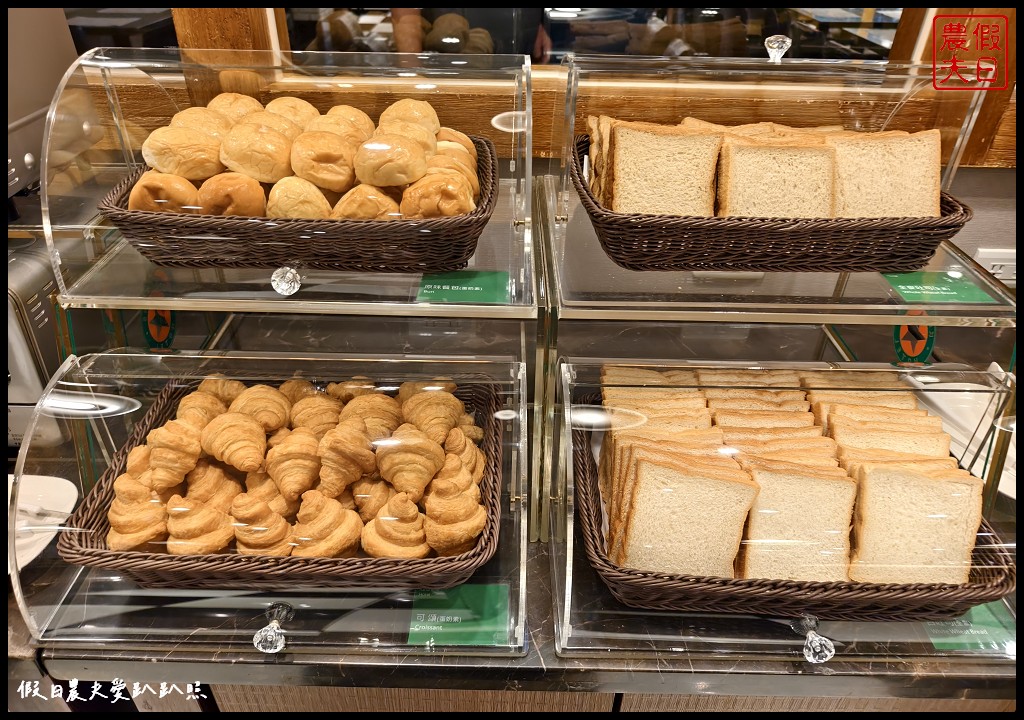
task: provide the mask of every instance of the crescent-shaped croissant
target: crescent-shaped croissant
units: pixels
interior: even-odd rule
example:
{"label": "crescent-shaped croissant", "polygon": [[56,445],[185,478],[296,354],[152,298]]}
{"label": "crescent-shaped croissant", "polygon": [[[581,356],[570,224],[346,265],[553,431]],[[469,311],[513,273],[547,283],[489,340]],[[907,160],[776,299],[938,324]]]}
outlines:
{"label": "crescent-shaped croissant", "polygon": [[328,384],[326,390],[328,394],[343,403],[347,403],[356,397],[376,392],[373,379],[363,376],[355,376],[350,380]]}
{"label": "crescent-shaped croissant", "polygon": [[292,404],[293,404],[306,397],[314,396],[322,393],[310,381],[299,378],[293,378],[283,382],[277,389],[286,396]]}
{"label": "crescent-shaped croissant", "polygon": [[311,429],[299,428],[292,431],[278,444],[269,450],[266,457],[266,471],[277,485],[280,492],[287,500],[298,500],[302,494],[313,487],[317,480],[321,469],[321,462],[318,452],[320,442]]}
{"label": "crescent-shaped croissant", "polygon": [[473,415],[465,413],[460,417],[457,427],[462,430],[465,436],[474,443],[482,442],[484,434],[483,429],[476,424]]}
{"label": "crescent-shaped croissant", "polygon": [[180,420],[172,420],[148,433],[147,444],[150,449],[151,486],[154,490],[159,491],[172,487],[182,482],[186,474],[194,468],[202,450],[200,439],[200,432],[195,426]]}
{"label": "crescent-shaped croissant", "polygon": [[445,391],[450,393],[454,392],[457,386],[450,378],[439,377],[426,381],[410,381],[404,382],[399,386],[398,397],[398,402],[402,405],[413,395],[423,391]]}
{"label": "crescent-shaped croissant", "polygon": [[228,512],[235,497],[243,491],[241,481],[234,473],[234,469],[207,458],[202,458],[197,463],[195,468],[186,475],[187,491],[185,496],[197,502],[206,504],[223,512]]}
{"label": "crescent-shaped croissant", "polygon": [[362,546],[364,551],[372,557],[410,559],[428,557],[432,548],[427,544],[424,526],[424,517],[408,495],[400,492],[390,499],[381,509],[375,518],[365,525],[362,531]]}
{"label": "crescent-shaped croissant", "polygon": [[110,526],[106,539],[108,548],[113,551],[143,550],[149,552],[163,552],[162,542],[167,536],[167,514],[166,509],[149,487],[145,486],[126,472],[114,480],[114,498],[108,511],[108,519]]}
{"label": "crescent-shaped croissant", "polygon": [[451,430],[444,444],[446,452],[458,455],[471,475],[474,482],[480,484],[486,467],[486,459],[483,453],[465,434],[464,430],[460,426]]}
{"label": "crescent-shaped croissant", "polygon": [[292,403],[285,395],[278,390],[267,385],[255,385],[248,388],[236,397],[228,409],[229,412],[236,412],[250,415],[258,421],[267,433],[271,432],[288,425]]}
{"label": "crescent-shaped croissant", "polygon": [[363,477],[353,483],[349,487],[360,516],[364,523],[372,520],[388,500],[396,494],[394,488],[378,474],[374,473]]}
{"label": "crescent-shaped croissant", "polygon": [[419,501],[426,487],[437,472],[444,464],[445,456],[442,447],[414,426],[407,423],[398,427],[389,439],[377,442],[377,463],[381,477],[390,482],[399,493],[405,493],[414,503]]}
{"label": "crescent-shaped croissant", "polygon": [[464,412],[464,406],[461,400],[447,391],[424,391],[413,395],[401,406],[406,422],[414,425],[436,443],[443,443],[448,434],[457,424]]}
{"label": "crescent-shaped croissant", "polygon": [[254,418],[247,414],[228,412],[215,418],[203,429],[201,437],[202,449],[215,458],[247,473],[258,469],[262,466],[266,449],[266,435],[261,424]]}
{"label": "crescent-shaped croissant", "polygon": [[158,490],[153,487],[153,471],[148,468],[136,478],[142,485],[148,488],[154,493],[161,503],[165,504],[169,498],[176,494],[184,495],[186,487],[184,478],[182,478],[182,482],[176,485]]}
{"label": "crescent-shaped croissant", "polygon": [[290,424],[293,430],[304,426],[311,430],[318,438],[322,438],[326,433],[337,425],[342,405],[340,401],[326,395],[315,395],[301,399],[292,406],[290,417]]}
{"label": "crescent-shaped croissant", "polygon": [[176,413],[177,419],[187,422],[201,430],[215,417],[227,411],[226,405],[217,396],[207,392],[198,390],[183,397],[179,402]]}
{"label": "crescent-shaped croissant", "polygon": [[299,500],[290,501],[282,495],[273,479],[264,471],[249,472],[245,479],[246,493],[251,497],[266,502],[272,511],[288,520],[296,514],[300,504]]}
{"label": "crescent-shaped croissant", "polygon": [[486,523],[486,510],[469,494],[463,491],[452,481],[436,478],[432,483],[432,492],[425,502],[425,515],[424,526],[427,543],[441,556],[450,556],[467,552],[473,548]]}
{"label": "crescent-shaped croissant", "polygon": [[293,547],[291,540],[292,527],[285,519],[271,510],[267,503],[246,493],[241,493],[235,497],[230,509],[231,514],[235,521],[234,530],[237,551],[241,554],[252,555],[285,556],[290,555]]}
{"label": "crescent-shaped croissant", "polygon": [[298,521],[292,529],[293,556],[308,557],[352,557],[357,553],[363,524],[356,512],[343,508],[338,501],[327,497],[317,490],[310,490],[303,494],[302,501],[297,517]]}
{"label": "crescent-shaped croissant", "polygon": [[196,554],[210,554],[225,549],[234,538],[233,518],[226,513],[191,499],[175,495],[167,503],[167,527],[169,534],[167,545],[168,552],[175,555]]}
{"label": "crescent-shaped croissant", "polygon": [[394,398],[380,393],[372,393],[358,396],[352,399],[342,410],[339,416],[340,421],[353,417],[361,417],[364,421],[371,441],[387,438],[402,422],[402,408]]}
{"label": "crescent-shaped croissant", "polygon": [[470,472],[458,455],[450,453],[445,456],[445,463],[432,480],[425,490],[421,504],[425,502],[434,491],[439,482],[449,482],[454,484],[460,492],[466,494],[475,502],[480,502],[481,495],[479,486],[475,483]]}
{"label": "crescent-shaped croissant", "polygon": [[365,474],[373,471],[376,466],[376,458],[369,437],[366,432],[366,424],[361,418],[353,417],[341,422],[321,439],[318,450],[322,462],[319,473],[320,483],[316,488],[326,496],[333,498],[342,494],[347,487]]}
{"label": "crescent-shaped croissant", "polygon": [[279,429],[268,435],[267,440],[267,445],[268,451],[282,442],[293,431],[289,428],[285,427]]}
{"label": "crescent-shaped croissant", "polygon": [[206,392],[215,395],[226,406],[230,404],[246,388],[245,384],[240,381],[228,379],[225,375],[218,373],[214,373],[203,380],[198,387],[198,391]]}
{"label": "crescent-shaped croissant", "polygon": [[133,448],[129,453],[126,460],[126,467],[125,472],[133,477],[138,478],[149,469],[151,450],[147,445],[140,445]]}

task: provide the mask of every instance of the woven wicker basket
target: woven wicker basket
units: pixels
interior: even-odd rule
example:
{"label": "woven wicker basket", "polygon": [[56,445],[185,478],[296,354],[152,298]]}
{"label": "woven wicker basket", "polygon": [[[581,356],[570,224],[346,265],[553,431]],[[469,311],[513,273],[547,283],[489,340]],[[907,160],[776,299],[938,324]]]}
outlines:
{"label": "woven wicker basket", "polygon": [[498,191],[497,157],[493,143],[485,138],[473,137],[478,153],[478,171],[481,195],[475,211],[454,217],[384,221],[276,219],[214,216],[127,210],[128,195],[137,180],[147,168],[140,168],[121,181],[100,203],[97,210],[120,230],[128,242],[154,264],[175,267],[274,268],[299,265],[313,269],[361,272],[422,273],[448,272],[465,267],[475,252],[478,240],[495,210]]}
{"label": "woven wicker basket", "polygon": [[782,617],[816,616],[822,619],[888,621],[933,620],[956,618],[972,607],[1002,598],[1015,590],[1015,561],[986,522],[978,532],[969,583],[963,585],[923,584],[900,585],[845,582],[815,582],[757,579],[737,579],[659,574],[624,568],[613,563],[607,555],[596,464],[592,455],[589,431],[573,430],[574,468],[579,527],[586,555],[592,567],[617,600],[630,607],[667,611],[759,615]]}
{"label": "woven wicker basket", "polygon": [[883,272],[906,272],[919,269],[929,261],[942,241],[955,236],[972,217],[971,209],[946,193],[941,194],[941,217],[856,219],[804,219],[676,216],[614,213],[599,204],[584,178],[582,160],[589,152],[589,136],[576,136],[570,166],[571,178],[605,253],[616,264],[628,270],[692,271]]}
{"label": "woven wicker basket", "polygon": [[144,441],[149,430],[173,418],[178,400],[197,387],[199,381],[173,382],[162,391],[142,421],[138,423],[124,447],[114,457],[112,463],[65,525],[78,531],[59,534],[58,553],[71,564],[112,569],[143,587],[268,590],[292,590],[299,587],[332,588],[446,589],[465,582],[495,554],[500,530],[501,450],[500,430],[494,415],[502,406],[494,385],[461,387],[455,393],[475,415],[485,434],[480,446],[487,460],[481,484],[481,500],[487,512],[486,524],[474,549],[456,556],[419,559],[274,557],[228,553],[205,555],[174,555],[136,551],[110,551],[104,541],[110,528],[107,515],[113,496],[113,480],[124,472],[129,450]]}

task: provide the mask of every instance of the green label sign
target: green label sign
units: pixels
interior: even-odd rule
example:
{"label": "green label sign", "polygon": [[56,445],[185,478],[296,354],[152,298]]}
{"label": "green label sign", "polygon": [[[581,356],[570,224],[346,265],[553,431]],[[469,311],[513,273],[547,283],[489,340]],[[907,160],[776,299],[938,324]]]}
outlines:
{"label": "green label sign", "polygon": [[[935,649],[944,650],[989,651],[999,653],[1015,652],[1016,626],[1014,618],[1002,602],[996,601],[988,604],[974,607],[963,616],[955,620],[924,623],[925,629]],[[1011,643],[1015,646],[1011,649],[1007,645]]]}
{"label": "green label sign", "polygon": [[999,302],[959,271],[945,272],[884,273],[883,276],[900,296],[904,300],[908,302],[933,303],[994,303]]}
{"label": "green label sign", "polygon": [[432,647],[436,645],[470,645],[483,646],[506,645],[509,641],[509,603],[508,586],[501,584],[464,584],[448,590],[417,590],[414,597],[407,644]]}
{"label": "green label sign", "polygon": [[165,349],[171,347],[176,333],[176,310],[157,309],[145,311],[143,318],[143,333],[148,346],[152,348]]}
{"label": "green label sign", "polygon": [[509,273],[500,271],[457,271],[449,273],[426,274],[422,278],[416,301],[423,302],[493,304],[506,304],[509,300]]}
{"label": "green label sign", "polygon": [[[928,361],[935,343],[936,331],[935,326],[910,323],[894,327],[893,334],[894,350],[899,361],[903,363],[924,363]],[[912,309],[907,312],[908,318],[925,315],[924,311]]]}

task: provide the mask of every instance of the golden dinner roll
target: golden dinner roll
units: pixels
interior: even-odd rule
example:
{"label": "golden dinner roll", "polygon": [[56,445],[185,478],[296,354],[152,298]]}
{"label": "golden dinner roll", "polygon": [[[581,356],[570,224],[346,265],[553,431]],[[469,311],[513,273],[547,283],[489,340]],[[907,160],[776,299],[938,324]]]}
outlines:
{"label": "golden dinner roll", "polygon": [[355,179],[353,167],[353,159],[358,145],[336,134],[325,132],[304,132],[295,139],[291,151],[291,162],[293,173],[319,187],[336,192],[346,192],[353,186]]}
{"label": "golden dinner roll", "polygon": [[329,117],[339,117],[348,121],[365,134],[363,139],[368,139],[374,132],[376,127],[374,121],[364,111],[349,105],[336,105],[329,109],[326,115]]}
{"label": "golden dinner roll", "polygon": [[277,181],[270,192],[267,204],[267,216],[273,218],[325,219],[329,217],[332,209],[322,192],[314,185],[308,181],[294,176],[290,176]]}
{"label": "golden dinner roll", "polygon": [[447,141],[456,142],[463,146],[472,156],[475,162],[478,158],[477,148],[471,138],[467,135],[457,130],[443,126],[436,134],[436,142]]}
{"label": "golden dinner roll", "polygon": [[364,130],[356,126],[351,122],[340,116],[323,115],[312,120],[305,128],[305,132],[330,132],[340,136],[357,145],[367,139],[373,134],[367,135]]}
{"label": "golden dinner roll", "polygon": [[223,115],[236,122],[240,120],[249,114],[264,110],[264,106],[256,99],[247,95],[227,91],[216,96],[208,102],[206,107]]}
{"label": "golden dinner roll", "polygon": [[231,119],[217,112],[204,107],[190,107],[175,114],[170,121],[170,127],[182,127],[191,128],[205,132],[220,140],[224,138],[234,123]]}
{"label": "golden dinner roll", "polygon": [[441,140],[436,143],[436,154],[452,156],[470,167],[476,168],[476,158],[470,153],[459,142]]}
{"label": "golden dinner roll", "polygon": [[411,122],[399,120],[391,120],[379,125],[374,135],[395,134],[413,139],[421,145],[428,159],[434,155],[436,150],[436,137],[422,126]]}
{"label": "golden dinner roll", "polygon": [[230,170],[248,175],[261,182],[273,183],[292,174],[290,159],[291,153],[291,142],[286,136],[270,127],[256,124],[240,123],[233,127],[221,145],[221,160]]}
{"label": "golden dinner roll", "polygon": [[197,190],[189,180],[180,176],[151,170],[144,173],[135,184],[130,192],[128,200],[128,210],[136,211],[176,212],[195,213],[199,205]]}
{"label": "golden dinner roll", "polygon": [[434,108],[426,101],[404,98],[393,103],[382,112],[379,119],[378,125],[383,125],[395,120],[410,122],[423,126],[431,135],[436,135],[441,126]]}
{"label": "golden dinner roll", "polygon": [[282,115],[291,120],[302,128],[310,121],[320,116],[319,110],[309,102],[300,98],[286,96],[276,98],[268,102],[265,109],[270,112]]}
{"label": "golden dinner roll", "polygon": [[460,174],[448,172],[427,175],[411,185],[405,190],[400,207],[403,217],[411,218],[418,217],[425,218],[460,215],[471,212],[476,208],[470,183]]}
{"label": "golden dinner roll", "polygon": [[239,123],[262,125],[269,127],[283,134],[290,140],[294,140],[297,136],[303,132],[302,127],[284,116],[279,114],[264,110],[252,113],[243,118]]}
{"label": "golden dinner roll", "polygon": [[365,184],[359,184],[346,193],[337,203],[332,210],[331,217],[337,219],[355,219],[388,220],[401,219],[401,214],[399,204],[380,188]]}
{"label": "golden dinner roll", "polygon": [[355,155],[355,174],[360,182],[381,187],[385,187],[408,184],[420,179],[426,172],[426,157],[421,145],[413,139],[391,134],[381,134],[374,137],[360,145]]}
{"label": "golden dinner roll", "polygon": [[220,159],[221,141],[211,135],[193,128],[177,127],[163,127],[155,130],[147,137],[142,146],[142,154],[147,164],[152,168],[164,173],[179,175],[190,180],[204,180],[222,171],[224,167]]}
{"label": "golden dinner roll", "polygon": [[473,192],[474,199],[479,198],[480,192],[479,178],[475,170],[471,169],[458,159],[447,155],[435,155],[428,160],[427,166],[426,175],[434,174],[440,172],[457,172],[470,182]]}
{"label": "golden dinner roll", "polygon": [[262,185],[255,179],[244,174],[236,172],[226,172],[213,176],[204,182],[198,192],[199,214],[260,217],[266,215],[266,197]]}

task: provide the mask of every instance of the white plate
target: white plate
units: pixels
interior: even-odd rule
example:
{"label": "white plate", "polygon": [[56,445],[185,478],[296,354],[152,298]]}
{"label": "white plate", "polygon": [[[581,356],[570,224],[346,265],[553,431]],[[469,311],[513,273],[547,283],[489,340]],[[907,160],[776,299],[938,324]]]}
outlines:
{"label": "white plate", "polygon": [[[40,508],[62,514],[70,513],[74,508],[79,496],[76,486],[67,480],[58,477],[34,475],[23,475],[20,480],[19,495],[19,506]],[[38,532],[16,533],[16,556],[19,570],[37,558],[55,536],[57,529]],[[19,512],[17,525],[54,526],[61,524],[60,518],[53,520]],[[8,507],[10,508],[14,475],[8,474]],[[8,558],[8,571],[10,574],[12,554],[9,545]]]}

